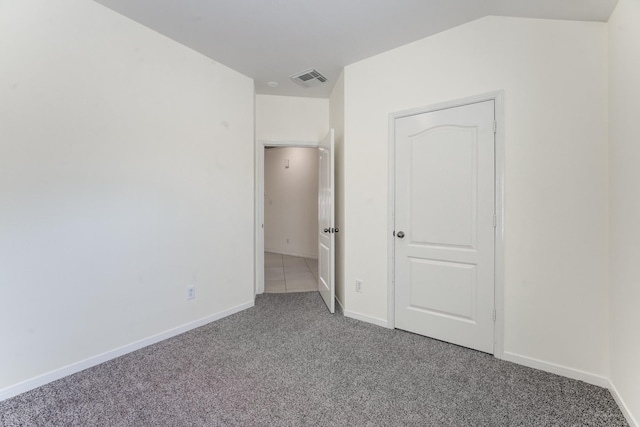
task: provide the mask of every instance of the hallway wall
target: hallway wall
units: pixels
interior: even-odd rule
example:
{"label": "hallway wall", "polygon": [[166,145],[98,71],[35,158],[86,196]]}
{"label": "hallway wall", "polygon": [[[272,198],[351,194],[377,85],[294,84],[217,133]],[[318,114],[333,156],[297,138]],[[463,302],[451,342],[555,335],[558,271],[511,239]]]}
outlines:
{"label": "hallway wall", "polygon": [[[265,251],[308,258],[318,258],[318,162],[319,157],[317,148],[281,147],[265,150],[265,174],[264,223]],[[289,166],[285,168],[285,160]]]}

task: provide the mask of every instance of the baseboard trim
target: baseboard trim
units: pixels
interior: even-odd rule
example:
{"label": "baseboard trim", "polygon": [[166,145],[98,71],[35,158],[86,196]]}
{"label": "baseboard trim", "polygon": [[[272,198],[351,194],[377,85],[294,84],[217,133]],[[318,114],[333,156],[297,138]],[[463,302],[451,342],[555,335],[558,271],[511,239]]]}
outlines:
{"label": "baseboard trim", "polygon": [[281,251],[282,250],[269,249],[265,248],[265,252],[269,252],[274,253],[281,255],[300,257],[314,259],[318,259],[318,255],[317,254],[313,254],[297,253]]}
{"label": "baseboard trim", "polygon": [[0,402],[36,388],[116,358],[194,329],[220,319],[252,307],[255,305],[253,299],[250,301],[177,327],[97,355],[46,373],[5,388],[0,389]]}
{"label": "baseboard trim", "polygon": [[640,423],[634,418],[629,409],[620,395],[617,389],[610,379],[608,387],[613,397],[621,411],[625,417],[630,427],[640,427]]}
{"label": "baseboard trim", "polygon": [[387,320],[369,316],[348,310],[344,310],[344,316],[350,318],[370,323],[383,327],[388,328],[388,324]]}
{"label": "baseboard trim", "polygon": [[597,386],[607,388],[609,387],[609,379],[603,376],[556,364],[505,351],[502,356],[502,359],[511,362],[536,369],[585,382]]}

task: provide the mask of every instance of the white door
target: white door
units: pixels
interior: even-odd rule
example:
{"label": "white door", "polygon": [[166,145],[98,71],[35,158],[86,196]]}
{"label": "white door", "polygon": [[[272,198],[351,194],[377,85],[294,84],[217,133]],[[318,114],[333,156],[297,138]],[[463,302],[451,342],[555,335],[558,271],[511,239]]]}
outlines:
{"label": "white door", "polygon": [[494,101],[492,100],[395,119],[395,324],[398,328],[493,354],[494,290],[494,161]]}
{"label": "white door", "polygon": [[335,233],[339,231],[334,224],[334,132],[332,128],[329,133],[319,144],[319,187],[318,196],[319,252],[319,266],[318,289],[331,314],[335,312]]}

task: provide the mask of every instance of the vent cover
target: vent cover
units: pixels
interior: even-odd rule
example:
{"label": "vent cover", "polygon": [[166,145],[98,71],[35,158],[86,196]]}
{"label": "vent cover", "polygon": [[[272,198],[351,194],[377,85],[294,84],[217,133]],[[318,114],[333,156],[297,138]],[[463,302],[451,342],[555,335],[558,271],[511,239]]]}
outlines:
{"label": "vent cover", "polygon": [[317,86],[327,81],[327,78],[315,69],[310,69],[303,72],[295,74],[290,77],[295,83],[305,88]]}

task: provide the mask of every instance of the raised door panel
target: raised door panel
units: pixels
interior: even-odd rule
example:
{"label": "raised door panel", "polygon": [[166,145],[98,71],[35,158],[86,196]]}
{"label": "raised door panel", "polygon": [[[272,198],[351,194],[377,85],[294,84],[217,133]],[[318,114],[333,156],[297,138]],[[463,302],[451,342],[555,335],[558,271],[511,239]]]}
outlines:
{"label": "raised door panel", "polygon": [[404,238],[396,237],[394,248],[395,324],[398,328],[487,352],[493,351],[494,263],[494,108],[493,101],[467,105],[400,118],[395,120],[395,230],[404,232]]}

